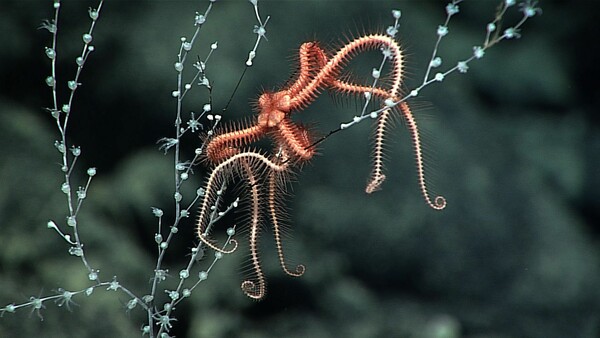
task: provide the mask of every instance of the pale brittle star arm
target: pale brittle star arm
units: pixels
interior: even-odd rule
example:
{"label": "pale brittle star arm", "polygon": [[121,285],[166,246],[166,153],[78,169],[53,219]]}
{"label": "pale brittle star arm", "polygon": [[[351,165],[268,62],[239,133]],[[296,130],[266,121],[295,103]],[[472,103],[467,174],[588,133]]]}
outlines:
{"label": "pale brittle star arm", "polygon": [[[283,225],[281,222],[281,215],[286,213],[281,205],[282,193],[281,193],[285,186],[284,177],[275,172],[271,172],[269,175],[268,202],[268,209],[273,227],[273,231],[278,254],[279,261],[282,269],[288,276],[299,277],[303,275],[305,271],[305,266],[301,264],[297,265],[294,272],[288,268],[285,261],[285,256],[283,251],[283,247],[281,229]],[[285,164],[288,160],[285,150],[281,150],[282,156],[279,157],[281,162]]]}
{"label": "pale brittle star arm", "polygon": [[241,283],[241,290],[249,297],[258,300],[263,298],[266,293],[266,280],[261,266],[258,245],[262,220],[262,214],[260,208],[262,201],[262,193],[253,169],[248,161],[243,160],[242,164],[245,177],[246,177],[250,192],[250,217],[249,248],[253,273],[253,280],[249,279],[245,280]]}
{"label": "pale brittle star arm", "polygon": [[251,151],[246,151],[233,155],[214,167],[205,185],[205,195],[201,205],[197,227],[197,234],[200,240],[211,249],[223,253],[231,253],[237,249],[238,243],[233,239],[229,240],[234,248],[228,249],[218,246],[208,237],[207,228],[210,218],[211,207],[216,199],[220,185],[237,174],[248,179],[250,190],[251,213],[249,243],[254,273],[257,281],[248,280],[243,282],[241,287],[248,296],[255,299],[263,298],[265,291],[265,281],[260,264],[257,244],[261,221],[260,209],[261,195],[259,181],[265,172],[282,172],[286,170],[287,166],[276,163],[259,152]]}

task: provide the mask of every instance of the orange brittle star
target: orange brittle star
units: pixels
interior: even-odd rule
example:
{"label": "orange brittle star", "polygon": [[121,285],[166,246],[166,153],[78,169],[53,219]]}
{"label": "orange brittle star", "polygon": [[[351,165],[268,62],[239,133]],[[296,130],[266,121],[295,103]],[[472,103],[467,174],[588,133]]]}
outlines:
{"label": "orange brittle star", "polygon": [[[403,57],[400,47],[392,37],[380,34],[371,34],[354,39],[346,44],[330,57],[316,42],[308,42],[301,45],[299,51],[299,67],[295,79],[280,91],[263,93],[255,104],[258,115],[249,123],[232,124],[219,131],[207,141],[205,156],[207,161],[214,166],[205,186],[205,194],[200,210],[197,232],[201,241],[214,250],[225,253],[233,252],[237,247],[237,241],[231,240],[232,248],[227,250],[216,245],[208,237],[211,207],[215,207],[221,186],[236,176],[246,179],[250,191],[249,246],[254,280],[245,280],[241,286],[245,294],[254,299],[262,299],[266,291],[266,282],[262,270],[257,246],[260,228],[264,218],[262,209],[265,191],[268,196],[266,208],[271,219],[281,267],[289,276],[301,276],[306,268],[299,264],[293,272],[286,267],[281,240],[280,219],[283,212],[280,195],[285,189],[285,180],[296,166],[314,157],[316,143],[312,139],[307,129],[290,118],[292,113],[304,109],[315,100],[322,90],[327,89],[344,94],[373,96],[387,103],[377,117],[372,174],[366,189],[367,194],[377,190],[385,179],[383,172],[383,152],[385,135],[394,114],[404,117],[411,134],[416,157],[420,189],[428,205],[435,209],[444,209],[446,200],[439,195],[432,203],[426,188],[419,134],[416,122],[407,103],[403,102],[394,107],[386,102],[397,102],[401,97],[400,92],[403,76]],[[391,61],[390,83],[384,87],[360,85],[341,78],[341,71],[353,57],[365,51],[381,48]],[[247,146],[266,136],[273,138],[276,155],[269,157],[257,151],[252,150]],[[267,185],[266,189],[262,188],[263,183]]]}

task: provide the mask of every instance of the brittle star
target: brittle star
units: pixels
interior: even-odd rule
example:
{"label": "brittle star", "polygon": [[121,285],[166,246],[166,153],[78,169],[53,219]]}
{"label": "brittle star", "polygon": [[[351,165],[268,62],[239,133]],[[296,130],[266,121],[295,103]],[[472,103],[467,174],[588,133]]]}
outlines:
{"label": "brittle star", "polygon": [[[403,61],[401,49],[394,39],[385,35],[373,34],[357,38],[349,42],[330,57],[315,41],[302,44],[299,50],[299,69],[295,80],[281,90],[273,93],[265,92],[259,97],[256,107],[258,114],[252,122],[233,124],[224,128],[208,141],[205,157],[214,167],[205,186],[206,194],[202,203],[197,229],[200,240],[214,250],[225,253],[233,252],[237,247],[237,242],[232,239],[233,248],[226,250],[218,247],[208,237],[209,209],[214,205],[219,187],[235,175],[245,178],[250,188],[250,225],[249,244],[252,263],[256,281],[247,280],[242,283],[242,290],[251,298],[260,299],[265,296],[266,286],[260,263],[257,245],[260,227],[263,219],[261,208],[264,193],[260,186],[268,180],[268,198],[267,209],[272,222],[280,263],[284,271],[290,276],[301,276],[305,269],[303,265],[298,265],[293,273],[286,266],[280,232],[281,204],[279,196],[285,188],[281,183],[296,165],[309,160],[315,155],[315,144],[305,127],[292,121],[291,114],[296,111],[300,111],[313,102],[323,89],[329,89],[343,94],[362,95],[367,93],[383,100],[399,101],[403,74]],[[418,127],[407,102],[400,102],[398,111],[393,105],[386,108],[378,115],[376,126],[372,176],[366,188],[367,194],[377,190],[385,179],[383,172],[383,151],[386,132],[393,114],[404,116],[411,134],[416,157],[420,189],[428,205],[435,209],[444,209],[446,200],[440,196],[431,201],[426,188]],[[351,58],[364,51],[381,47],[388,53],[392,63],[390,88],[361,85],[340,78],[341,71]],[[269,157],[247,147],[252,143],[266,136],[272,138],[278,156]]]}

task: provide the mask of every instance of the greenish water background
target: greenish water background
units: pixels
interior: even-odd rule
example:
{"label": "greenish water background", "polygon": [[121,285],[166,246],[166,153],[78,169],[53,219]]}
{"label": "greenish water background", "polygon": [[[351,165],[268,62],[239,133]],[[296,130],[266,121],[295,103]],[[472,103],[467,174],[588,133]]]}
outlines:
{"label": "greenish water background", "polygon": [[[287,245],[293,261],[307,265],[307,273],[297,280],[284,275],[278,267],[271,235],[263,235],[263,255],[269,290],[265,301],[251,302],[238,290],[248,258],[244,248],[222,260],[199,290],[177,309],[176,337],[597,337],[600,333],[599,177],[600,123],[597,113],[600,75],[595,43],[599,34],[597,4],[593,1],[541,1],[544,13],[526,24],[521,40],[506,41],[493,48],[464,75],[455,74],[423,91],[413,106],[422,130],[431,189],[447,198],[448,206],[442,213],[429,209],[420,196],[409,135],[401,123],[391,131],[387,168],[388,178],[381,191],[369,196],[363,192],[370,165],[371,126],[366,123],[331,137],[319,147],[320,154],[299,174],[288,202],[293,238]],[[175,72],[173,68],[181,36],[191,34],[194,13],[205,9],[206,1],[107,1],[93,38],[96,49],[86,66],[76,98],[70,138],[84,150],[78,167],[82,176],[89,165],[99,168],[79,223],[89,257],[105,277],[117,274],[120,281],[141,294],[148,288],[156,252],[153,236],[157,225],[149,207],[158,206],[168,212],[172,197],[172,160],[157,149],[156,140],[173,134]],[[48,33],[35,28],[52,15],[51,1],[1,1],[0,6],[0,288],[0,305],[27,301],[29,297],[50,294],[61,287],[69,290],[86,288],[88,280],[80,261],[68,255],[66,243],[44,226],[49,219],[60,221],[65,215],[64,195],[60,192],[59,155],[53,145],[58,136],[50,116],[42,108],[50,105],[50,90],[43,82],[50,69],[42,48],[50,42]],[[262,16],[270,15],[267,36],[223,119],[236,120],[251,114],[251,103],[263,89],[275,89],[290,77],[295,50],[302,42],[316,38],[331,47],[360,32],[376,30],[391,24],[391,9],[402,9],[399,39],[407,52],[407,88],[419,84],[433,46],[437,25],[443,22],[445,1],[259,1]],[[48,302],[41,321],[28,310],[0,317],[0,337],[138,337],[145,314],[138,309],[125,315],[125,295],[99,290],[90,297],[77,297],[72,312]],[[210,61],[208,75],[214,82],[214,108],[222,109],[231,94],[255,39],[252,30],[255,20],[250,3],[241,1],[217,1],[206,23],[193,56],[203,58],[214,40],[220,45]],[[439,52],[451,64],[471,54],[471,46],[480,44],[497,1],[464,1]],[[88,28],[87,8],[96,4],[86,1],[64,1],[60,37],[62,62],[63,82],[74,72],[74,59],[81,47],[81,34]],[[360,111],[356,102],[325,94],[298,117],[323,135]],[[194,239],[192,218],[173,244],[166,262],[174,283]],[[368,76],[381,57],[376,53],[355,65]],[[186,109],[200,111],[208,96],[198,89]],[[199,167],[188,189],[194,190],[205,171]],[[183,151],[191,155],[198,141],[189,137]]]}

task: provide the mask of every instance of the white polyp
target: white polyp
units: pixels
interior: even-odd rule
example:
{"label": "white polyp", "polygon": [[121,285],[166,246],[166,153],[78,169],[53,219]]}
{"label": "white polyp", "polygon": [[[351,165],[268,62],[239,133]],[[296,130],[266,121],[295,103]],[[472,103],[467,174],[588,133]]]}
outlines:
{"label": "white polyp", "polygon": [[70,185],[66,182],[61,185],[61,191],[66,194],[70,192]]}
{"label": "white polyp", "polygon": [[81,149],[82,148],[78,147],[73,146],[71,149],[72,154],[77,157],[78,156],[81,154]]}
{"label": "white polyp", "polygon": [[386,34],[392,37],[393,37],[397,34],[398,30],[397,30],[396,26],[388,26],[386,30]]}
{"label": "white polyp", "polygon": [[83,34],[82,39],[83,40],[85,44],[89,44],[92,40],[92,35],[91,35],[87,33],[85,34]]}
{"label": "white polyp", "polygon": [[431,60],[430,65],[430,66],[434,68],[439,67],[442,63],[442,61],[441,57],[438,56]]}
{"label": "white polyp", "polygon": [[195,18],[195,24],[196,26],[201,25],[205,22],[205,16],[197,13],[196,17]]}
{"label": "white polyp", "polygon": [[48,58],[53,59],[56,57],[56,53],[55,53],[54,49],[47,47],[45,48],[45,52]]}
{"label": "white polyp", "polygon": [[373,67],[372,74],[373,78],[378,79],[379,79],[380,75],[380,71],[378,69],[374,68]]}
{"label": "white polyp", "polygon": [[129,301],[128,300],[127,307],[130,310],[134,309],[137,305],[138,302],[137,299],[134,298]]}
{"label": "white polyp", "polygon": [[252,66],[253,62],[252,61],[255,57],[256,56],[256,52],[253,50],[249,52],[248,59],[246,62],[247,67],[248,66]]}
{"label": "white polyp", "polygon": [[209,274],[205,271],[201,271],[199,274],[199,277],[200,281],[203,281],[207,279],[208,275]]}
{"label": "white polyp", "polygon": [[97,271],[93,271],[88,274],[88,279],[92,281],[94,281],[98,279],[98,274],[99,270]]}
{"label": "white polyp", "polygon": [[54,77],[52,76],[48,76],[45,81],[48,86],[53,87],[55,84]]}
{"label": "white polyp", "polygon": [[473,53],[474,57],[478,59],[482,58],[485,54],[485,52],[483,48],[479,46],[474,46],[473,49]]}
{"label": "white polyp", "polygon": [[152,211],[155,217],[162,217],[163,215],[163,210],[158,208],[152,207]]}
{"label": "white polyp", "polygon": [[438,36],[442,37],[448,34],[448,30],[447,26],[444,26],[440,25],[439,27],[438,25],[437,34]]}

